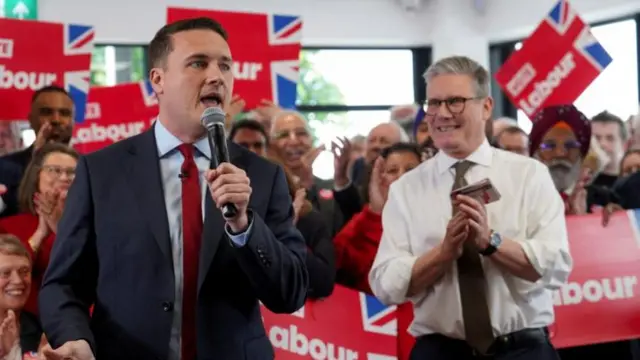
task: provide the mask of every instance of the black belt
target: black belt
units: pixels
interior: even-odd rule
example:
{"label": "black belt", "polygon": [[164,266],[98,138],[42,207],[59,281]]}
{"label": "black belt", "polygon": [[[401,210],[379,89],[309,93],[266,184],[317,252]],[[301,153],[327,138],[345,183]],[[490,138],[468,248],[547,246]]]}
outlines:
{"label": "black belt", "polygon": [[[486,356],[492,356],[523,348],[535,346],[548,341],[548,328],[529,328],[496,337],[493,343],[489,348]],[[474,350],[474,355],[482,359],[483,355],[475,351]]]}

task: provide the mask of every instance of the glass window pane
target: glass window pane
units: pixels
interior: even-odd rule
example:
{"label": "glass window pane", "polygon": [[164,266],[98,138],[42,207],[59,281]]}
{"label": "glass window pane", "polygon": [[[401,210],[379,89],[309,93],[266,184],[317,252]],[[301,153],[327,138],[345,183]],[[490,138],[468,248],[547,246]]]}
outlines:
{"label": "glass window pane", "polygon": [[297,105],[391,105],[408,104],[414,102],[413,68],[413,55],[411,50],[398,49],[388,50],[301,50],[300,79],[298,86]]}
{"label": "glass window pane", "polygon": [[146,55],[145,54],[146,49],[142,46],[108,46],[96,46],[92,54],[91,75],[92,85],[103,86],[112,86],[118,84],[140,81],[147,77]]}
{"label": "glass window pane", "polygon": [[351,138],[357,135],[367,135],[371,129],[377,125],[389,121],[391,113],[387,110],[382,110],[378,111],[360,111],[338,112],[310,112],[304,113],[308,120],[316,139],[317,145],[325,144],[328,151],[322,152],[313,165],[313,169],[314,175],[323,179],[332,179],[334,171],[333,157],[330,151],[330,145],[332,140],[339,136]]}
{"label": "glass window pane", "polygon": [[[574,103],[577,108],[590,118],[602,111],[606,110],[624,119],[633,114],[637,113],[638,105],[638,76],[637,37],[635,20],[627,20],[593,27],[591,31],[612,57],[613,61],[591,84]],[[525,114],[518,110],[518,122],[523,129],[528,132],[531,128],[531,122]]]}

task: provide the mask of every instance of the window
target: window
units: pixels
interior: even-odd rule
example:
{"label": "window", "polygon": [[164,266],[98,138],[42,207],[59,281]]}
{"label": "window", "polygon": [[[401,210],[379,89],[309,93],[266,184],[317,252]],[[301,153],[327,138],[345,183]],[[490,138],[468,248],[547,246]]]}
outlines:
{"label": "window", "polygon": [[126,46],[96,45],[92,54],[91,73],[91,81],[92,85],[101,86],[112,86],[118,84],[141,81],[147,77],[146,52],[146,47],[142,46]]}
{"label": "window", "polygon": [[[614,60],[591,84],[574,103],[577,108],[590,118],[602,111],[606,110],[624,119],[638,111],[639,86],[638,81],[638,60],[636,21],[632,19],[593,27],[592,32]],[[525,131],[529,132],[532,125],[530,120],[522,111],[518,110],[518,122]]]}
{"label": "window", "polygon": [[303,113],[309,121],[309,124],[317,140],[317,145],[324,144],[328,150],[320,154],[313,166],[314,175],[323,179],[332,179],[334,171],[333,156],[330,151],[331,147],[331,143],[337,136],[351,138],[357,135],[366,135],[374,126],[389,121],[390,113],[388,110],[365,111],[327,112],[307,112]]}
{"label": "window", "polygon": [[297,104],[310,106],[329,105],[363,106],[372,105],[389,105],[408,104],[414,102],[414,89],[413,56],[412,51],[408,49],[392,49],[370,50],[361,49],[345,50],[303,50],[301,54],[300,77]]}
{"label": "window", "polygon": [[330,144],[338,135],[350,138],[357,135],[366,135],[375,126],[390,120],[389,108],[396,105],[410,104],[415,102],[414,51],[410,49],[305,49],[301,50],[300,77],[297,90],[297,107],[308,119],[317,145],[325,144],[328,151],[323,152],[314,163],[314,175],[324,179],[333,178],[333,157],[330,151]]}

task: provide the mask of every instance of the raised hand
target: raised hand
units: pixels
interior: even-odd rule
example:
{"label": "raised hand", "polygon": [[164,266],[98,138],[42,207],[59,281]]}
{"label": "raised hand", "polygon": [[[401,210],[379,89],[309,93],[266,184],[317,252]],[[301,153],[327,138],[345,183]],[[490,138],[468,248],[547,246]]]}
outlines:
{"label": "raised hand", "polygon": [[337,188],[346,186],[349,181],[348,169],[352,153],[352,146],[350,141],[344,137],[340,137],[331,143],[331,151],[334,157],[334,181]]}
{"label": "raised hand", "polygon": [[4,358],[6,356],[12,351],[14,347],[18,345],[19,341],[19,329],[17,317],[13,310],[8,310],[5,318],[0,325],[0,357]]}
{"label": "raised hand", "polygon": [[369,210],[375,213],[381,213],[388,197],[389,185],[384,183],[382,176],[384,165],[384,158],[378,157],[374,163],[369,185]]}

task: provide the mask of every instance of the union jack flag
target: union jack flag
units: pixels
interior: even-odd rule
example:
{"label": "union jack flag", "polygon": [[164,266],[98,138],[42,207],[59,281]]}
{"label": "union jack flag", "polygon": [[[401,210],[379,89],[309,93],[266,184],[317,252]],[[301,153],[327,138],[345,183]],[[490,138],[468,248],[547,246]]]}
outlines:
{"label": "union jack flag", "polygon": [[85,119],[85,111],[90,85],[90,71],[68,71],[64,73],[64,85],[74,103],[76,109],[74,119],[75,122],[79,124],[83,123]]}
{"label": "union jack flag", "polygon": [[[63,53],[66,56],[86,55],[91,56],[94,46],[94,40],[95,32],[92,26],[69,24],[64,24],[64,30]],[[64,74],[64,85],[72,99],[77,110],[75,113],[75,123],[82,123],[85,118],[85,110],[90,84],[90,71],[66,71]]]}
{"label": "union jack flag", "polygon": [[[284,108],[294,108],[297,94],[297,82],[299,78],[299,61],[295,60],[271,61],[271,76],[272,92],[274,97],[279,105]],[[286,45],[299,45],[302,37],[302,20],[300,16],[278,15],[271,15],[268,17],[269,31],[269,46]]]}
{"label": "union jack flag", "polygon": [[64,32],[64,55],[91,55],[93,50],[93,44],[95,33],[93,26],[66,24]]}
{"label": "union jack flag", "polygon": [[604,70],[612,61],[611,57],[591,32],[589,26],[584,25],[584,27],[574,42],[575,49],[592,65],[600,72]]}
{"label": "union jack flag", "polygon": [[396,306],[387,306],[382,303],[376,298],[370,295],[364,293],[360,293],[360,302],[362,314],[363,326],[365,331],[386,335],[395,336],[397,335],[397,327]]}
{"label": "union jack flag", "polygon": [[577,15],[575,11],[566,0],[560,0],[551,10],[546,18],[546,20],[559,34],[563,35],[570,27]]}
{"label": "union jack flag", "polygon": [[145,81],[141,81],[140,84],[142,94],[144,102],[147,107],[154,106],[158,104],[158,101],[154,91],[151,85],[150,81],[146,80]]}

